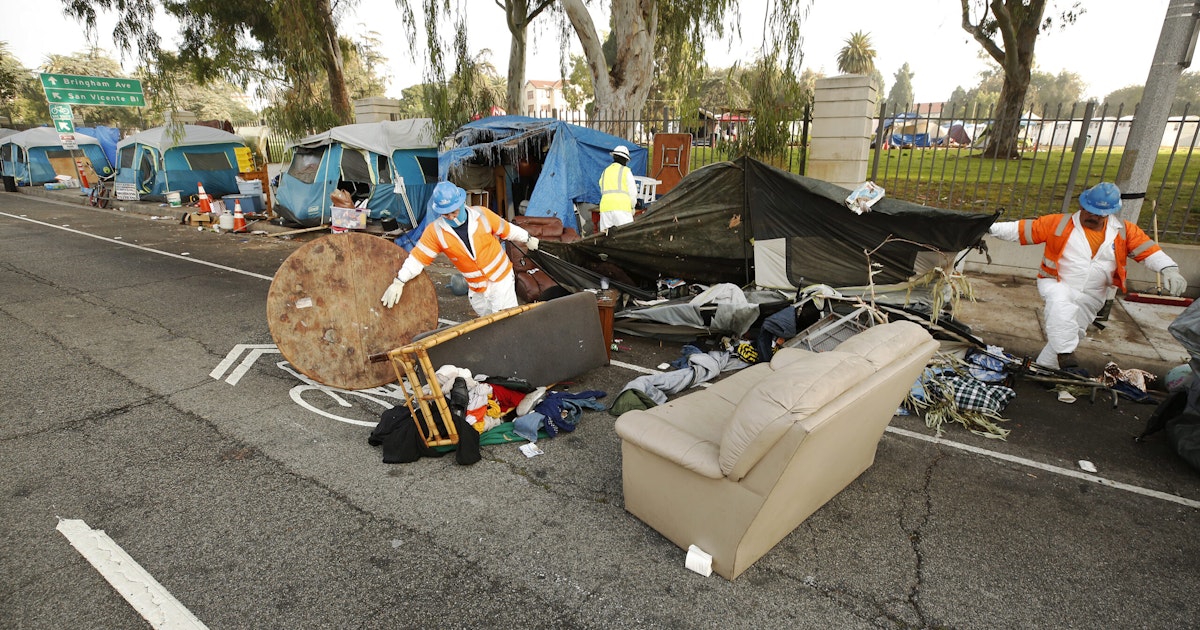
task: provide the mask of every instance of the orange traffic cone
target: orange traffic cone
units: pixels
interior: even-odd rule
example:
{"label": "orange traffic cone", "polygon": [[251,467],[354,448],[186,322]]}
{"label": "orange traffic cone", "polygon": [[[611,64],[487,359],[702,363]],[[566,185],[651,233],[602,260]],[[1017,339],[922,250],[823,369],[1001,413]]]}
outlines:
{"label": "orange traffic cone", "polygon": [[201,182],[198,183],[199,213],[207,213],[211,212],[211,204],[209,195],[206,192]]}
{"label": "orange traffic cone", "polygon": [[241,232],[245,230],[246,226],[246,222],[240,204],[240,200],[235,201],[235,208],[233,216],[233,232]]}

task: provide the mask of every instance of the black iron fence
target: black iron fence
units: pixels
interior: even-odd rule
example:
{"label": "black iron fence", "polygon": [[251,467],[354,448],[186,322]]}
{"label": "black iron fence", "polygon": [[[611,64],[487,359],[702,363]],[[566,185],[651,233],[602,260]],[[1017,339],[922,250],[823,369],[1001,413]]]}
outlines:
{"label": "black iron fence", "polygon": [[[982,155],[994,119],[994,108],[948,104],[911,106],[882,103],[875,123],[866,178],[885,188],[888,196],[939,208],[990,211],[1003,209],[1008,220],[1073,210],[1074,198],[1083,190],[1101,181],[1115,181],[1133,120],[1133,111],[1083,103],[1029,108],[1019,122],[1016,158],[992,158]],[[1156,214],[1160,239],[1173,242],[1200,242],[1200,212],[1196,212],[1200,187],[1200,158],[1193,160],[1193,152],[1200,143],[1200,115],[1171,116],[1162,138],[1140,220],[1149,231]],[[617,135],[649,150],[651,169],[656,163],[654,136],[659,133],[691,133],[690,171],[746,153],[747,130],[757,122],[745,112],[727,110],[703,111],[697,116],[682,117],[667,109],[652,115],[593,118],[574,112],[549,112],[542,115]],[[777,135],[783,138],[758,157],[788,172],[806,173],[812,121],[809,108],[786,118]],[[291,157],[285,149],[294,140],[268,129],[266,146],[271,162],[285,162]]]}
{"label": "black iron fence", "polygon": [[[1086,188],[1102,181],[1115,181],[1134,118],[1134,112],[1087,103],[1029,108],[1017,124],[1017,157],[986,157],[983,150],[993,130],[994,109],[949,105],[895,106],[883,103],[876,125],[867,177],[887,190],[887,195],[936,207],[988,211],[1004,208],[1006,218],[1023,218],[1074,210],[1074,198]],[[1156,213],[1160,237],[1167,241],[1188,242],[1200,241],[1200,216],[1195,212],[1200,163],[1191,157],[1200,139],[1200,117],[1185,112],[1170,118],[1162,138],[1139,221],[1150,230]]]}

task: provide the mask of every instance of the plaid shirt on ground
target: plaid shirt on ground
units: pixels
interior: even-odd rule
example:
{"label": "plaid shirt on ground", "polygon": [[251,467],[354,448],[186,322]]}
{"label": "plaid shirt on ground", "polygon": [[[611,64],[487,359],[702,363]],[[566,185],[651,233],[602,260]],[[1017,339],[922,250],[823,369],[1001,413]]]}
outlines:
{"label": "plaid shirt on ground", "polygon": [[944,384],[952,389],[955,402],[958,408],[967,411],[978,411],[994,413],[998,415],[1016,396],[1016,392],[1008,387],[983,383],[974,379],[960,376],[947,376],[943,379],[928,384],[935,386]]}

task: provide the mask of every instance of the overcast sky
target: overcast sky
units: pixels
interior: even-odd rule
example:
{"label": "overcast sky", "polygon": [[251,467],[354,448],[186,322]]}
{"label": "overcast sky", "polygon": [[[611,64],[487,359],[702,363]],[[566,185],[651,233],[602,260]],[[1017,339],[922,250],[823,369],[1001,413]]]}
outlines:
{"label": "overcast sky", "polygon": [[[851,32],[867,31],[877,52],[876,62],[889,91],[898,68],[906,61],[915,74],[912,80],[916,102],[945,101],[956,86],[973,87],[986,63],[977,57],[981,49],[961,28],[960,4],[954,0],[815,0],[804,26],[804,65],[831,75],[837,74],[836,56]],[[1169,0],[1086,0],[1086,13],[1072,26],[1043,35],[1037,43],[1037,69],[1057,75],[1063,69],[1079,74],[1087,85],[1086,95],[1099,99],[1124,85],[1144,85]],[[6,16],[0,23],[0,40],[8,42],[10,50],[26,67],[37,68],[50,53],[70,54],[88,46],[81,26],[63,16],[59,0],[6,0]],[[400,96],[400,90],[421,80],[421,68],[409,58],[410,43],[401,35],[400,14],[392,0],[358,0],[352,12],[342,16],[341,33],[348,35],[368,31],[378,31],[392,81],[387,95]],[[469,22],[473,50],[491,49],[491,63],[503,74],[507,69],[509,36],[501,9],[491,0],[459,0],[471,8]],[[709,43],[709,66],[724,67],[756,57],[761,43],[761,27],[766,0],[743,0],[740,4],[742,40]],[[558,37],[548,23],[533,33],[526,77],[551,80],[560,78]],[[175,25],[161,16],[155,22],[169,46],[175,35]],[[118,56],[107,40],[113,20],[109,16],[102,27],[99,45]],[[596,25],[605,29],[608,20],[601,18]]]}

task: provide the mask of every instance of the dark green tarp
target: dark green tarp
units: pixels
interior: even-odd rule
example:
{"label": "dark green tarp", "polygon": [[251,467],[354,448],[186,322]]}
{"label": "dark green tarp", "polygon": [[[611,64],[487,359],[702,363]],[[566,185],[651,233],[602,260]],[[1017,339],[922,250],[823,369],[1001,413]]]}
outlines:
{"label": "dark green tarp", "polygon": [[[885,197],[866,214],[857,215],[843,203],[851,191],[826,182],[785,172],[748,157],[716,164],[693,171],[632,223],[571,243],[543,243],[543,249],[569,262],[591,269],[618,266],[639,286],[652,288],[658,278],[678,278],[701,284],[730,283],[744,286],[755,283],[755,243],[779,242],[784,256],[774,259],[772,276],[784,275],[794,288],[819,283],[839,287],[867,285],[869,264],[865,251],[878,249],[870,259],[882,266],[874,279],[875,285],[907,281],[916,273],[918,253],[935,249],[950,255],[977,244],[999,213],[979,213],[937,209]],[[555,269],[546,267],[553,278]]]}

